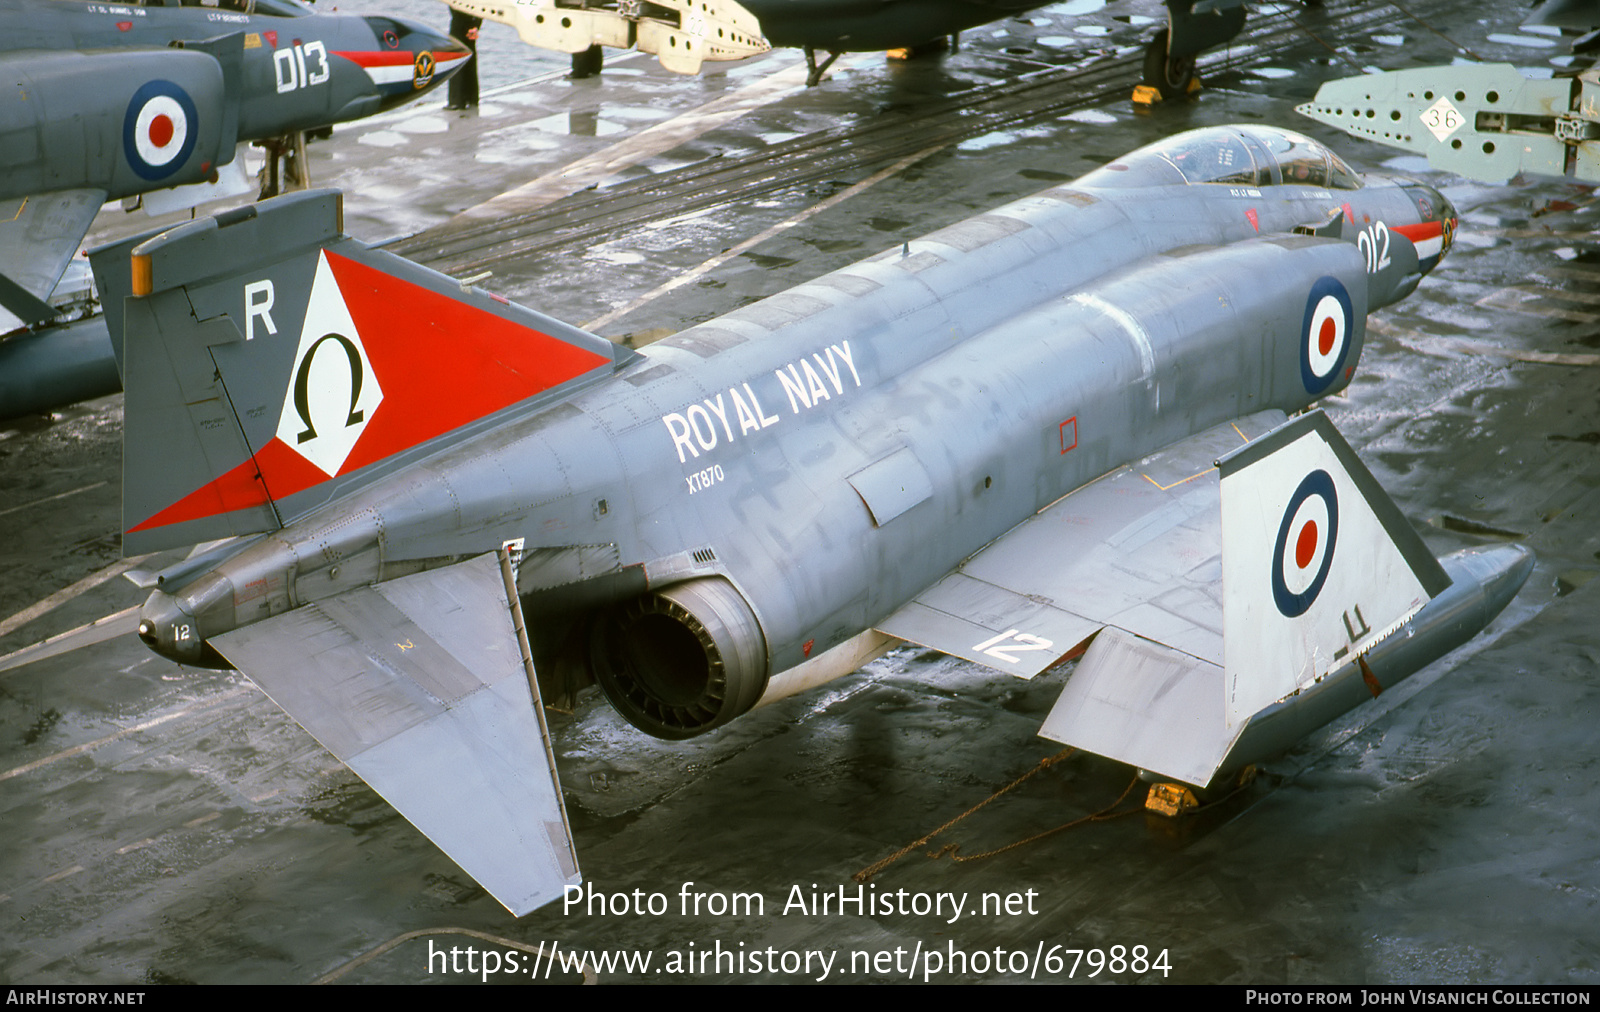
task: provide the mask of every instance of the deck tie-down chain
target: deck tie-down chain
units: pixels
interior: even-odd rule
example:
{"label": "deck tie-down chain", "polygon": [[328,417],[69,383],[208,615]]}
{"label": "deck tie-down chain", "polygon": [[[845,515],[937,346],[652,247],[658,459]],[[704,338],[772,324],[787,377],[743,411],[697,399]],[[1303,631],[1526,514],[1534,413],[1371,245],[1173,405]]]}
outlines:
{"label": "deck tie-down chain", "polygon": [[[1040,761],[1035,767],[993,793],[986,799],[893,854],[854,874],[851,879],[859,883],[864,883],[912,851],[928,844],[931,840],[1022,784],[1032,777],[1069,757],[1077,750],[1070,747]],[[960,844],[947,844],[926,856],[935,860],[949,853],[956,862],[973,861],[997,855],[1039,840],[1070,828],[1092,822],[1103,821],[1139,812],[1142,808],[1114,811],[1124,802],[1140,781],[1136,775],[1113,804],[1101,810],[999,848],[977,854],[959,855]]]}

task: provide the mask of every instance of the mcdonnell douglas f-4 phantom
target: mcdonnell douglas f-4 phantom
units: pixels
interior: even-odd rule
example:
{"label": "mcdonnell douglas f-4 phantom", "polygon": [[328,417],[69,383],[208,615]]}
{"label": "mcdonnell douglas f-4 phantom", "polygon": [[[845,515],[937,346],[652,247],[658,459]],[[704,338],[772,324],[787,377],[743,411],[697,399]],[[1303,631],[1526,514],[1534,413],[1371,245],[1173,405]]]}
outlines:
{"label": "mcdonnell douglas f-4 phantom", "polygon": [[[0,0],[0,64],[15,87],[0,106],[0,332],[50,321],[59,314],[47,301],[105,201],[215,179],[219,167],[232,163],[238,143],[275,138],[369,115],[404,103],[447,78],[470,55],[462,44],[422,25],[396,18],[315,13],[295,0],[215,0],[206,4],[113,4],[60,0]],[[117,390],[117,367],[102,327],[96,325],[75,330],[34,333],[0,344],[0,418]]]}
{"label": "mcdonnell douglas f-4 phantom", "polygon": [[534,909],[580,879],[540,711],[540,693],[592,678],[635,726],[669,740],[709,733],[751,709],[847,673],[905,639],[1027,678],[1078,656],[1043,733],[1191,786],[1219,784],[1473,636],[1527,579],[1532,555],[1515,545],[1435,559],[1324,415],[1303,410],[1348,384],[1362,351],[1367,313],[1407,295],[1449,249],[1456,211],[1438,192],[1416,183],[1360,178],[1322,145],[1284,130],[1246,126],[1198,130],[1143,149],[1076,180],[930,234],[634,352],[342,236],[338,193],[300,193],[96,251],[104,289],[134,293],[110,308],[126,343],[125,551],[143,552],[221,539],[151,578],[138,633],[154,651],[185,664],[239,668],[517,915]]}

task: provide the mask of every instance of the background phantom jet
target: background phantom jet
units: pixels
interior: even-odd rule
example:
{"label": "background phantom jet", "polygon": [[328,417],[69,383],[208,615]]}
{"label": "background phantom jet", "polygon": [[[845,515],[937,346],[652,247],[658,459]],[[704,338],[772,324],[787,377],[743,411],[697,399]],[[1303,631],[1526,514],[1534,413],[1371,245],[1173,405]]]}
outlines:
{"label": "background phantom jet", "polygon": [[[815,86],[838,54],[912,48],[951,37],[962,31],[1044,6],[1040,0],[895,0],[870,4],[852,0],[659,0],[623,0],[606,4],[568,4],[553,0],[443,0],[457,11],[513,26],[528,44],[573,54],[574,75],[586,76],[600,71],[602,47],[633,48],[656,55],[667,70],[697,74],[704,61],[737,60],[780,46],[805,49],[809,69],[808,85]],[[1152,39],[1147,54],[1144,79],[1167,97],[1184,93],[1192,79],[1195,56],[1236,36],[1246,20],[1242,0],[1165,0],[1169,24]],[[830,54],[820,65],[815,59],[818,51]]]}
{"label": "background phantom jet", "polygon": [[98,251],[97,269],[126,342],[124,550],[134,553],[225,538],[151,578],[138,634],[155,651],[183,663],[238,667],[517,914],[531,910],[579,878],[538,702],[593,678],[629,722],[664,739],[708,733],[755,707],[847,673],[904,638],[1027,678],[1081,654],[1044,733],[1198,787],[1216,783],[1409,674],[1484,627],[1526,580],[1532,558],[1514,546],[1435,559],[1322,416],[1285,417],[1348,385],[1362,350],[1367,312],[1407,295],[1448,250],[1455,210],[1428,186],[1360,178],[1320,144],[1288,131],[1248,126],[1196,130],[633,352],[340,235],[337,193],[299,194]]}
{"label": "background phantom jet", "polygon": [[[219,0],[213,3],[140,6],[61,1],[0,0],[0,63],[13,85],[12,100],[0,107],[0,333],[48,322],[59,314],[48,300],[100,208],[108,200],[217,179],[218,168],[233,161],[238,143],[277,138],[390,109],[432,88],[467,60],[461,44],[422,25],[393,18],[315,13],[295,0]],[[0,343],[0,418],[117,390],[116,365],[102,326],[95,324],[76,332],[31,334]]]}

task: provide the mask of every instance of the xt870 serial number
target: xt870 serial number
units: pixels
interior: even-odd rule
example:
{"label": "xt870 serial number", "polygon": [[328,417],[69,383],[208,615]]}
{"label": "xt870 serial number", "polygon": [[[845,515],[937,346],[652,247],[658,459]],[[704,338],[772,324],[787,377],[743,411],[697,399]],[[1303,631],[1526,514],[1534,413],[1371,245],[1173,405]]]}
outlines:
{"label": "xt870 serial number", "polygon": [[721,465],[717,464],[686,477],[689,493],[693,494],[724,480],[724,473]]}
{"label": "xt870 serial number", "polygon": [[1141,975],[1159,970],[1165,978],[1171,971],[1169,952],[1164,948],[1152,958],[1150,949],[1142,944],[1130,948],[1116,944],[1108,949],[1068,949],[1061,946],[1052,947],[1045,955],[1042,967],[1050,975],[1064,974],[1069,978],[1078,976],[1080,970],[1088,971],[1083,975],[1092,978],[1103,972],[1113,974],[1133,973]]}

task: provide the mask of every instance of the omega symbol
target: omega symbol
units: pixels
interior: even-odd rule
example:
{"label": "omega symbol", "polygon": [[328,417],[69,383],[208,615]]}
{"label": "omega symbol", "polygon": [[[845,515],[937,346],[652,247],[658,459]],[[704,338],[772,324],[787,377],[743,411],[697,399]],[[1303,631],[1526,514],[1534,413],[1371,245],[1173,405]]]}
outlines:
{"label": "omega symbol", "polygon": [[[367,337],[352,317],[324,251],[320,256],[301,324],[294,358],[286,371],[275,436],[278,440],[331,477],[339,474],[377,415],[384,396],[381,371],[368,356]],[[279,284],[278,293],[287,291]]]}
{"label": "omega symbol", "polygon": [[345,423],[346,428],[364,421],[364,411],[358,408],[364,375],[361,355],[354,342],[342,334],[328,333],[315,341],[302,359],[296,376],[294,390],[294,403],[296,411],[305,428],[296,437],[297,444],[302,444],[318,436],[311,418],[309,384],[313,360],[322,344],[330,340],[338,342],[344,349],[349,365],[351,380],[350,404]]}

